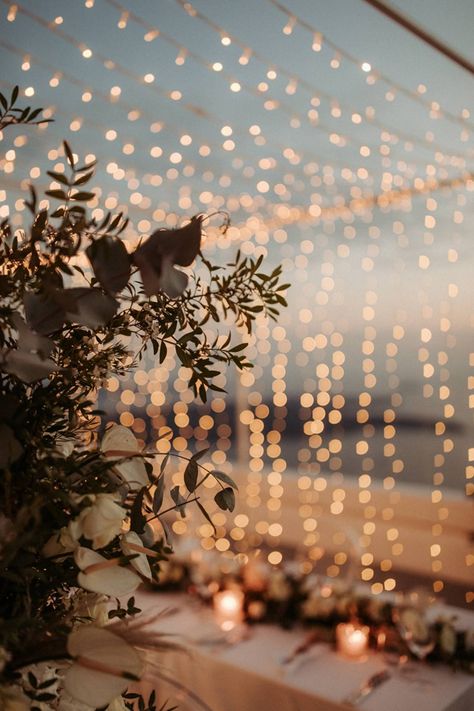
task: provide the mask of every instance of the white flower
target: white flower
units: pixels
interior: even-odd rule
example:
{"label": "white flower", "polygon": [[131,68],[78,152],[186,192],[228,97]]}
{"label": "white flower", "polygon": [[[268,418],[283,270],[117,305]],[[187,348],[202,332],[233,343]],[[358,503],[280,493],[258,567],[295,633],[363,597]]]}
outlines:
{"label": "white flower", "polygon": [[[126,689],[131,680],[138,681],[143,671],[143,664],[136,650],[121,637],[105,629],[89,625],[84,625],[69,634],[67,645],[68,652],[74,661],[66,672],[64,679],[64,687],[71,696],[78,701],[96,708],[105,706],[115,701]],[[118,711],[119,707],[115,706],[114,711]]]}
{"label": "white flower", "polygon": [[99,554],[87,548],[79,547],[75,552],[74,556],[76,564],[80,569],[78,576],[78,584],[83,588],[92,592],[96,592],[115,597],[120,597],[134,592],[141,582],[141,578],[134,572],[128,568],[119,565],[119,559],[108,560]]}
{"label": "white flower", "polygon": [[310,619],[314,618],[325,619],[333,614],[335,607],[335,603],[334,598],[329,597],[325,598],[316,594],[306,599],[302,604],[301,608],[304,617]]}
{"label": "white flower", "polygon": [[70,456],[73,452],[75,447],[75,440],[60,436],[56,440],[55,444],[56,450],[62,454],[66,458]]}
{"label": "white flower", "polygon": [[119,505],[116,500],[116,496],[112,494],[97,494],[86,497],[91,500],[92,504],[81,511],[77,520],[78,521],[80,533],[87,539],[92,541],[93,547],[95,549],[104,547],[109,543],[119,534],[122,529],[123,522],[127,515],[126,510]]}
{"label": "white flower", "polygon": [[85,618],[86,617],[90,618],[93,624],[102,627],[109,623],[108,611],[109,607],[109,599],[106,595],[89,592],[82,590],[76,590],[73,600],[73,613],[75,617]]}
{"label": "white flower", "polygon": [[309,574],[304,577],[301,584],[301,590],[310,594],[310,595],[314,593],[318,588],[320,584],[320,577],[313,573],[314,574]]}
{"label": "white flower", "polygon": [[291,595],[291,587],[282,571],[277,571],[271,575],[268,586],[267,595],[269,599],[281,602],[287,600]]}
{"label": "white flower", "polygon": [[122,696],[119,696],[113,700],[109,705],[107,708],[107,711],[127,711],[127,707],[125,706],[125,702]]}
{"label": "white flower", "polygon": [[439,640],[441,651],[450,656],[453,655],[456,650],[457,642],[457,637],[456,632],[453,626],[448,622],[443,622],[440,632]]}
{"label": "white flower", "polygon": [[52,535],[43,547],[42,552],[45,557],[53,557],[67,554],[72,552],[79,546],[79,539],[81,536],[81,529],[77,520],[72,520],[68,525],[61,528],[58,533]]}
{"label": "white flower", "polygon": [[399,623],[404,631],[404,634],[416,641],[423,641],[427,639],[429,635],[429,629],[426,621],[420,611],[413,607],[404,607],[399,612]]}
{"label": "white flower", "polygon": [[[143,547],[142,541],[136,532],[132,531],[129,531],[121,537],[120,545],[124,555],[135,555],[136,557],[130,560],[130,564],[144,577],[150,580],[152,579],[151,569],[146,554],[147,549]],[[154,550],[150,552],[154,555]]]}
{"label": "white flower", "polygon": [[[114,424],[110,429],[106,431],[101,443],[101,448],[104,453],[108,457],[120,460],[132,455],[136,455],[140,453],[138,442],[133,433],[128,429],[120,425]],[[115,466],[116,470],[129,485],[131,490],[135,490],[140,488],[149,484],[149,480],[146,471],[144,460],[141,457],[134,456],[124,461],[120,461]]]}

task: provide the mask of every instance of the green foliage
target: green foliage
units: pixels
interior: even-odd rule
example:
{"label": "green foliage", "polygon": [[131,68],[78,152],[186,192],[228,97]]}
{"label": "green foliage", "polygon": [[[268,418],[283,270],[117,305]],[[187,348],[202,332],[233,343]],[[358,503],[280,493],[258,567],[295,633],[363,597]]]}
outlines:
{"label": "green foliage", "polygon": [[[0,225],[0,640],[8,660],[0,674],[0,684],[15,682],[18,672],[39,661],[70,658],[66,643],[71,629],[96,619],[89,609],[103,582],[88,583],[96,570],[128,569],[136,578],[159,575],[159,564],[171,551],[167,537],[167,516],[173,511],[184,517],[187,506],[194,503],[211,524],[199,488],[211,476],[219,489],[214,500],[223,511],[235,509],[235,484],[224,472],[206,470],[198,461],[203,452],[193,455],[185,469],[183,487],[166,488],[168,456],[164,457],[157,477],[146,456],[131,450],[107,453],[96,442],[100,413],[96,410],[97,392],[109,376],[126,374],[149,351],[162,362],[171,348],[190,373],[189,382],[196,396],[205,400],[208,389],[220,391],[214,380],[221,368],[231,364],[240,369],[249,366],[242,344],[233,344],[230,333],[210,341],[204,326],[210,320],[218,323],[231,314],[236,323],[249,329],[258,313],[274,318],[285,303],[279,268],[267,275],[262,270],[262,260],[237,257],[224,268],[216,266],[199,254],[204,215],[194,216],[183,228],[156,231],[130,255],[121,236],[129,221],[122,215],[107,214],[99,223],[88,213],[87,204],[95,195],[87,189],[95,163],[81,164],[68,144],[64,142],[65,170],[48,173],[55,184],[45,193],[56,206],[40,210],[35,188],[31,186],[26,204],[31,217],[29,226],[17,231],[6,219]],[[35,123],[41,110],[16,109],[17,89],[8,100],[1,94],[0,128],[18,123]],[[22,690],[32,701],[47,702],[53,692],[33,675],[22,681]],[[109,619],[135,618],[139,611],[132,596],[124,607],[119,601],[108,613]],[[205,266],[207,278],[186,275],[179,267],[189,266],[199,257]],[[108,509],[104,520],[118,516],[118,528],[104,533],[100,527],[102,505]],[[147,533],[153,520],[160,520],[164,535],[150,542]],[[100,564],[84,565],[80,561],[100,552]],[[148,709],[156,709],[154,697],[149,699]],[[130,342],[139,344],[135,352],[130,350]],[[137,707],[146,709],[142,699]]]}
{"label": "green foliage", "polygon": [[19,95],[19,87],[15,86],[12,91],[11,95],[8,99],[4,94],[0,92],[0,131],[9,126],[26,124],[35,125],[47,123],[51,121],[51,119],[38,118],[43,110],[42,108],[31,109],[31,106],[21,109],[16,106]]}

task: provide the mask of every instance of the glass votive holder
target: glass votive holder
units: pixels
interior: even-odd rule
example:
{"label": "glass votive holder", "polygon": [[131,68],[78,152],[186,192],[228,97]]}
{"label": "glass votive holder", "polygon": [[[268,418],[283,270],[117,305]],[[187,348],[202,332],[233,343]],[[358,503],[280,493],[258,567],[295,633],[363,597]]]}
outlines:
{"label": "glass votive holder", "polygon": [[228,589],[216,593],[213,598],[214,617],[217,623],[223,631],[230,631],[239,625],[244,621],[243,604],[244,606],[244,595],[242,591],[238,589]]}
{"label": "glass votive holder", "polygon": [[340,623],[336,628],[336,644],[338,652],[353,659],[362,658],[366,653],[368,648],[369,636],[369,627],[355,622],[350,622],[346,623]]}

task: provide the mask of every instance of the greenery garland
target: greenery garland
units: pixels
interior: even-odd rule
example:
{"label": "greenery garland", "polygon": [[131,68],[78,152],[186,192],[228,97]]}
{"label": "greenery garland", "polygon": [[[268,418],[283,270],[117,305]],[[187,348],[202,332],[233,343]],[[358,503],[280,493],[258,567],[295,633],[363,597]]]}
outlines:
{"label": "greenery garland", "polygon": [[206,604],[211,604],[213,595],[220,590],[237,588],[244,593],[244,617],[248,624],[276,624],[284,628],[291,628],[298,625],[313,629],[312,642],[323,641],[334,643],[337,624],[356,620],[370,628],[369,643],[373,648],[380,648],[416,658],[408,638],[421,645],[430,639],[432,648],[426,658],[431,662],[443,662],[474,674],[474,629],[460,630],[455,629],[453,616],[441,616],[431,622],[426,621],[424,609],[407,602],[398,603],[386,597],[376,597],[356,588],[345,581],[287,571],[284,567],[273,567],[255,559],[242,567],[237,562],[225,561],[211,553],[194,563],[178,556],[164,564],[159,583],[153,589],[167,591],[182,591],[198,597]]}

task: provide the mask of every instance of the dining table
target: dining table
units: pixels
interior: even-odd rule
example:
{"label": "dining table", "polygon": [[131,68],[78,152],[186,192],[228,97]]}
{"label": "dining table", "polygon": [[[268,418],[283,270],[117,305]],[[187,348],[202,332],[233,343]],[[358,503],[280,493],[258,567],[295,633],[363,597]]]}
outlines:
{"label": "dining table", "polygon": [[[225,634],[216,623],[212,609],[185,593],[158,592],[147,590],[137,594],[136,601],[149,621],[144,629],[161,634],[173,645],[168,649],[147,652],[147,668],[139,688],[146,697],[155,690],[157,700],[165,701],[183,711],[198,709],[216,711],[342,711],[356,707],[368,711],[474,711],[474,675],[440,663],[433,664],[416,660],[404,663],[392,655],[382,651],[370,650],[357,659],[346,658],[326,642],[313,644],[307,651],[291,659],[295,650],[308,633],[301,627],[286,629],[273,624],[242,625]],[[444,607],[430,613],[449,615],[459,628],[474,627],[474,614],[468,610]]]}

